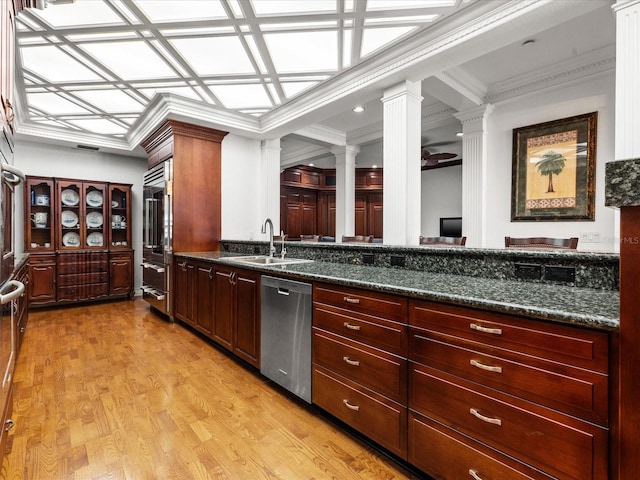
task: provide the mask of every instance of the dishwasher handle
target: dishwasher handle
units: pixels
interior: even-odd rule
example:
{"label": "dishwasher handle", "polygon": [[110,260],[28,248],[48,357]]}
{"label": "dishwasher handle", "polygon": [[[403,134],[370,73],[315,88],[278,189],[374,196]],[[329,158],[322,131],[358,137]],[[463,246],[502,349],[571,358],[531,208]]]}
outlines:
{"label": "dishwasher handle", "polygon": [[290,294],[289,290],[279,287],[278,286],[277,293],[284,296],[289,296]]}

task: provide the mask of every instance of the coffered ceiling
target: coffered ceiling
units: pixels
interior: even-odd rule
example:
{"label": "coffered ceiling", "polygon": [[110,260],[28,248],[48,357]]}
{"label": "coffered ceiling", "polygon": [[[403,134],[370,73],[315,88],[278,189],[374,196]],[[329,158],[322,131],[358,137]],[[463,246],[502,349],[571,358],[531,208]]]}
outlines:
{"label": "coffered ceiling", "polygon": [[347,113],[355,103],[369,103],[374,111],[384,88],[400,80],[423,81],[424,104],[433,111],[452,111],[484,101],[495,79],[487,62],[477,63],[477,77],[463,65],[517,43],[529,33],[539,32],[608,4],[607,0],[550,2],[541,0],[83,0],[44,0],[45,9],[22,11],[16,22],[17,56],[18,134],[131,151],[160,119],[172,117],[261,138],[275,138],[305,129],[307,136],[337,144],[346,142],[347,133],[380,118],[350,121]]}

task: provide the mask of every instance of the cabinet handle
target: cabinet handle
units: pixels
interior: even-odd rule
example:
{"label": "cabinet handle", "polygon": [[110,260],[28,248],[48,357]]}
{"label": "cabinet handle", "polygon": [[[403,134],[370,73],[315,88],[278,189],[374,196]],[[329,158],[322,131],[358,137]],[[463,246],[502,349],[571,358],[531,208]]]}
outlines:
{"label": "cabinet handle", "polygon": [[346,302],[352,304],[360,304],[360,299],[355,298],[351,298],[346,296],[342,299]]}
{"label": "cabinet handle", "polygon": [[11,430],[14,427],[15,423],[12,419],[7,419],[5,422],[5,432],[7,432]]}
{"label": "cabinet handle", "polygon": [[481,476],[478,474],[477,470],[471,469],[469,469],[469,475],[475,480],[483,480]]}
{"label": "cabinet handle", "polygon": [[209,279],[213,279],[213,267],[209,269],[208,272]]}
{"label": "cabinet handle", "polygon": [[354,366],[359,366],[360,364],[360,362],[356,360],[351,360],[348,356],[344,356],[343,359],[347,364]]}
{"label": "cabinet handle", "polygon": [[362,328],[358,325],[353,325],[348,322],[344,322],[344,326],[349,329],[357,331],[358,331]]}
{"label": "cabinet handle", "polygon": [[498,373],[502,373],[502,368],[503,367],[486,365],[479,362],[477,360],[471,359],[469,364],[480,369],[487,371]]}
{"label": "cabinet handle", "polygon": [[500,418],[495,418],[487,417],[479,413],[477,409],[473,408],[470,408],[470,413],[477,418],[487,423],[494,424],[500,426],[501,426],[502,422]]}
{"label": "cabinet handle", "polygon": [[470,326],[471,329],[474,330],[481,332],[486,333],[497,335],[502,335],[502,329],[498,328],[488,328],[477,324],[471,323]]}
{"label": "cabinet handle", "polygon": [[343,399],[343,404],[348,408],[355,411],[359,411],[360,407],[349,403],[348,399]]}
{"label": "cabinet handle", "polygon": [[186,262],[181,263],[177,264],[180,266],[183,271],[186,271]]}

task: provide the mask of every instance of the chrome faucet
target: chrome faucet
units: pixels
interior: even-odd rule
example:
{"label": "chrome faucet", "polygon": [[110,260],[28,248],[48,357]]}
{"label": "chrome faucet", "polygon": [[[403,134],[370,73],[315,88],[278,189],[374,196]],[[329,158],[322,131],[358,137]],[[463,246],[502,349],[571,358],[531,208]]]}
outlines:
{"label": "chrome faucet", "polygon": [[273,234],[273,224],[270,218],[267,218],[262,226],[261,231],[262,234],[266,233],[266,229],[267,223],[269,226],[269,239],[270,243],[269,252],[269,257],[272,257],[276,250],[274,245]]}
{"label": "chrome faucet", "polygon": [[281,258],[284,260],[287,252],[285,246],[285,235],[283,230],[282,229],[280,233],[281,237]]}

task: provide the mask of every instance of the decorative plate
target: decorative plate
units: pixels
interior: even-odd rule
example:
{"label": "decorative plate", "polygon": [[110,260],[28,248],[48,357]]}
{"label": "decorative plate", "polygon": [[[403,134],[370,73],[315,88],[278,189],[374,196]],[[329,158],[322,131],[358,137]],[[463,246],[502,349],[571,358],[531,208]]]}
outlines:
{"label": "decorative plate", "polygon": [[80,244],[80,238],[78,234],[74,232],[68,232],[63,236],[62,241],[64,246],[79,246]]}
{"label": "decorative plate", "polygon": [[96,232],[92,233],[87,236],[87,245],[90,246],[102,246],[103,244],[103,237],[102,233]]}
{"label": "decorative plate", "polygon": [[103,217],[101,213],[99,212],[89,212],[91,213],[87,214],[86,219],[87,227],[92,228],[98,228],[102,226],[103,222]]}
{"label": "decorative plate", "polygon": [[99,191],[93,190],[95,191],[90,191],[86,196],[86,204],[92,207],[98,207],[102,206],[103,202],[103,197],[101,192]]}
{"label": "decorative plate", "polygon": [[64,205],[70,206],[74,206],[78,205],[79,201],[79,197],[78,193],[74,190],[70,189],[66,189],[61,192],[61,200]]}
{"label": "decorative plate", "polygon": [[63,210],[61,213],[61,222],[64,227],[70,228],[75,227],[78,223],[78,217],[76,213],[70,210]]}

